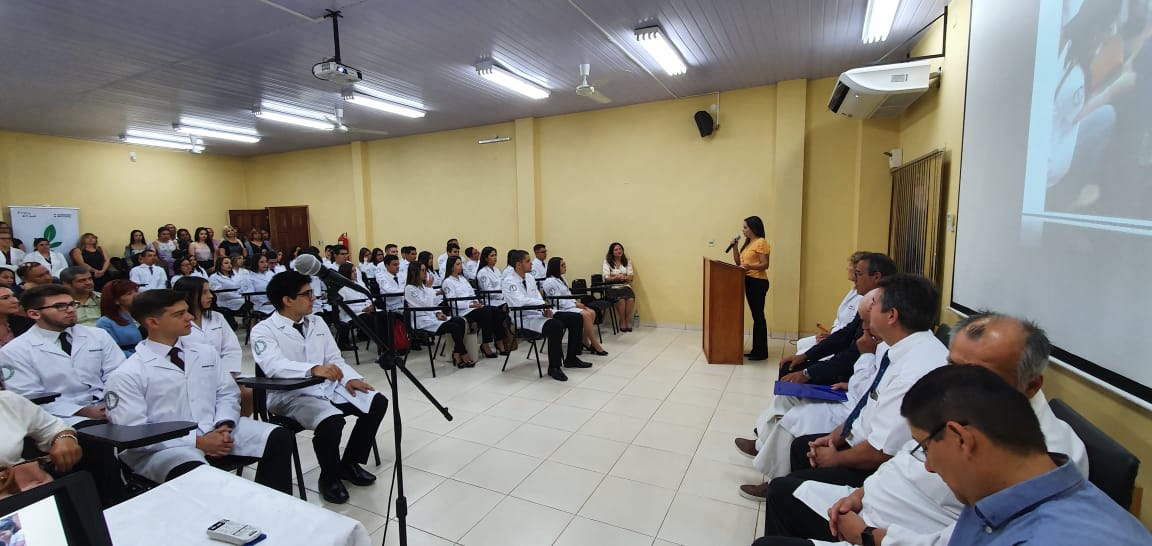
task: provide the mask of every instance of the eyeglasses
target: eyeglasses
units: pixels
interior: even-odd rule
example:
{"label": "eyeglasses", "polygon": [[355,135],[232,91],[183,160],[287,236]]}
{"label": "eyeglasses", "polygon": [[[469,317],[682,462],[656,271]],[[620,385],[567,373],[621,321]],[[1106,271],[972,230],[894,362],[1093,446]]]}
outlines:
{"label": "eyeglasses", "polygon": [[[917,444],[910,452],[911,456],[922,463],[926,462],[927,444],[938,436],[946,429],[948,422],[945,422],[934,428],[925,439]],[[967,426],[967,422],[960,421],[956,422],[962,426]]]}
{"label": "eyeglasses", "polygon": [[32,308],[35,310],[44,310],[50,308],[60,312],[66,311],[70,309],[74,309],[78,308],[81,304],[77,301],[73,301],[69,302],[63,302],[51,305]]}
{"label": "eyeglasses", "polygon": [[314,292],[310,289],[311,290],[306,290],[298,293],[293,296],[293,298],[301,297],[305,297],[310,298],[314,297]]}

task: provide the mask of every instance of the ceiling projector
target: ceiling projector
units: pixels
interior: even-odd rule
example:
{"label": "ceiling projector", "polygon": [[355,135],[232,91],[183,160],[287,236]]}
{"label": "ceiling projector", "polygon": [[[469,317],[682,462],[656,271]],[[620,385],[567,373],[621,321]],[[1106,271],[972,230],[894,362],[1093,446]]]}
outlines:
{"label": "ceiling projector", "polygon": [[316,78],[344,85],[357,83],[363,79],[360,70],[347,66],[335,61],[326,61],[315,64],[312,69],[313,74]]}

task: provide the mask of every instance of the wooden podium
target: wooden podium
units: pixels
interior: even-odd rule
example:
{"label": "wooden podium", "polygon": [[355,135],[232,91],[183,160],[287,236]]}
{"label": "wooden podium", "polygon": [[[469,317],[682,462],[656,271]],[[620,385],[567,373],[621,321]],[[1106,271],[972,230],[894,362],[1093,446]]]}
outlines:
{"label": "wooden podium", "polygon": [[703,265],[703,350],[709,364],[743,364],[744,327],[744,282],[745,270],[732,264],[714,260],[704,257]]}

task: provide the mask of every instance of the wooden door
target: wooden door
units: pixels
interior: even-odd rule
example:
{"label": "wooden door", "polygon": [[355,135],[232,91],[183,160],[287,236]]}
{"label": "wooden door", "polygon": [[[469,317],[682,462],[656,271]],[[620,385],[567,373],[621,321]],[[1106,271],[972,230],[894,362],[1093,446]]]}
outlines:
{"label": "wooden door", "polygon": [[311,244],[309,228],[308,206],[267,207],[267,217],[269,221],[270,237],[273,248],[284,251],[288,258],[293,248],[297,246],[307,246]]}
{"label": "wooden door", "polygon": [[[266,209],[245,209],[241,210],[229,210],[229,224],[237,229],[239,238],[247,240],[249,232],[252,228],[265,229],[269,228],[268,215]],[[218,232],[218,237],[222,238],[223,234]]]}

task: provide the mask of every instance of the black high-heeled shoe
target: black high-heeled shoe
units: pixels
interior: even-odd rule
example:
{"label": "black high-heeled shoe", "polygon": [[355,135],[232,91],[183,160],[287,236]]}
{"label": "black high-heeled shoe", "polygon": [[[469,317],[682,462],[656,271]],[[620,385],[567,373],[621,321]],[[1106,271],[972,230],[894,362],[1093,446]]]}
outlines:
{"label": "black high-heeled shoe", "polygon": [[498,356],[496,352],[490,353],[488,353],[481,351],[481,355],[482,353],[485,358],[492,359],[494,359]]}

